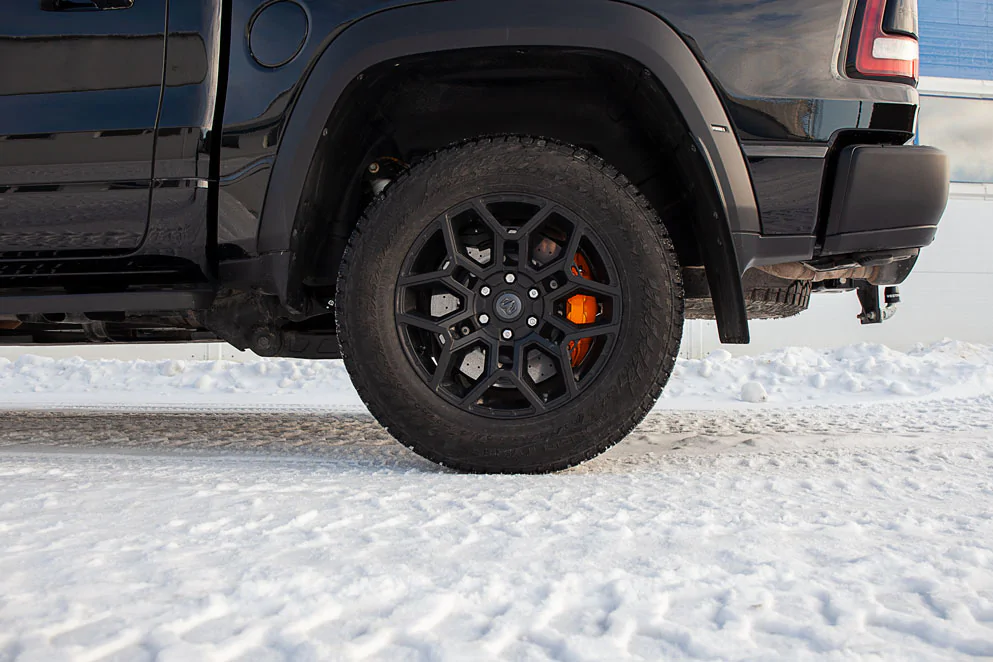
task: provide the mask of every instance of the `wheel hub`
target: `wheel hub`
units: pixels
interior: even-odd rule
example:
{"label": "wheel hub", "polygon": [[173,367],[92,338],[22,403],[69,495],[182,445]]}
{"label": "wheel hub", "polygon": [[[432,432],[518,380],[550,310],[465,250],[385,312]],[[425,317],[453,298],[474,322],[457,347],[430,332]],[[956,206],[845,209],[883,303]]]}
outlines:
{"label": "wheel hub", "polygon": [[[507,341],[506,332],[510,330],[510,339],[523,337],[531,333],[534,328],[527,323],[530,319],[539,320],[546,314],[545,304],[539,290],[541,284],[519,269],[510,268],[496,272],[479,281],[467,303],[480,327],[480,332],[502,342]],[[540,293],[536,298],[528,294],[536,291]],[[487,290],[492,294],[484,295]]]}

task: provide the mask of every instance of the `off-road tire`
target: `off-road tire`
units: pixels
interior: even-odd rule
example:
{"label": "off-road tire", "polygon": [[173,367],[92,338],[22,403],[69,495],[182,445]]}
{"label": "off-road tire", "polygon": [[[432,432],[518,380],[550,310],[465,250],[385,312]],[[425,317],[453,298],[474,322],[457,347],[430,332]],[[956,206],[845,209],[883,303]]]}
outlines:
{"label": "off-road tire", "polygon": [[[493,473],[542,473],[568,468],[598,455],[626,436],[647,415],[670,376],[680,346],[683,318],[682,284],[675,251],[658,216],[636,188],[614,169],[582,149],[544,139],[512,136],[478,139],[433,153],[398,178],[369,206],[351,236],[339,272],[336,300],[338,333],[343,359],[358,393],[379,422],[400,442],[428,460],[462,471]],[[505,192],[540,195],[585,218],[618,267],[623,304],[622,321],[607,362],[587,388],[565,404],[550,411],[522,419],[497,419],[473,414],[450,403],[429,388],[412,365],[400,342],[394,306],[398,275],[413,244],[432,221],[468,197]]]}
{"label": "off-road tire", "polygon": [[796,281],[785,287],[777,287],[755,288],[745,292],[746,302],[746,309],[749,319],[754,320],[787,318],[797,315],[806,309],[809,305],[812,284],[808,281]]}
{"label": "off-road tire", "polygon": [[[778,285],[768,285],[749,287],[745,284],[744,295],[748,320],[764,320],[788,318],[799,314],[808,308],[811,294],[811,282],[798,280]],[[686,298],[685,303],[685,319],[704,319],[713,320],[715,316],[712,300],[709,295],[705,298]],[[770,277],[769,280],[781,280]]]}

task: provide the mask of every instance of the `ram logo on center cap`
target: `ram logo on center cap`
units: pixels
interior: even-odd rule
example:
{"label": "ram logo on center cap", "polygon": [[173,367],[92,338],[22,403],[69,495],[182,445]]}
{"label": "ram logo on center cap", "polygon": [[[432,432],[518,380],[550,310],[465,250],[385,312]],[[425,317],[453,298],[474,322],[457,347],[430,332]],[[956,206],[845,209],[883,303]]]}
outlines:
{"label": "ram logo on center cap", "polygon": [[523,307],[522,300],[515,294],[511,292],[505,292],[496,298],[495,307],[495,312],[499,318],[505,321],[510,321],[515,319],[520,316]]}

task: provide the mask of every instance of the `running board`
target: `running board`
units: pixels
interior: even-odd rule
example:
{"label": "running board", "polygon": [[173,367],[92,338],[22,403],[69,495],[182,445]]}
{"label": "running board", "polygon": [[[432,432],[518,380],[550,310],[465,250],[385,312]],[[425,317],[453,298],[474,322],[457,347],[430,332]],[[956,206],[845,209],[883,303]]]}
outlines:
{"label": "running board", "polygon": [[108,312],[150,312],[192,310],[202,310],[210,307],[216,292],[212,289],[185,289],[155,290],[77,294],[67,294],[63,293],[28,295],[0,295],[0,314],[42,314]]}

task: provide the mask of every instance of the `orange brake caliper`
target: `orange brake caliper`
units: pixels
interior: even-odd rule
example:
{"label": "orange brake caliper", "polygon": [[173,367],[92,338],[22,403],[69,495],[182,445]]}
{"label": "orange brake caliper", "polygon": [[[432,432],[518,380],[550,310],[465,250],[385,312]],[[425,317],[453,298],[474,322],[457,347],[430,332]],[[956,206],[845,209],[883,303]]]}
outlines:
{"label": "orange brake caliper", "polygon": [[[594,322],[598,311],[598,304],[595,296],[576,294],[568,299],[566,303],[566,318],[574,324],[579,325],[590,324]],[[571,365],[575,367],[582,363],[592,347],[593,338],[583,338],[578,340],[569,342],[568,347],[571,358]],[[583,255],[577,251],[572,268],[572,274],[592,281],[589,263]]]}

